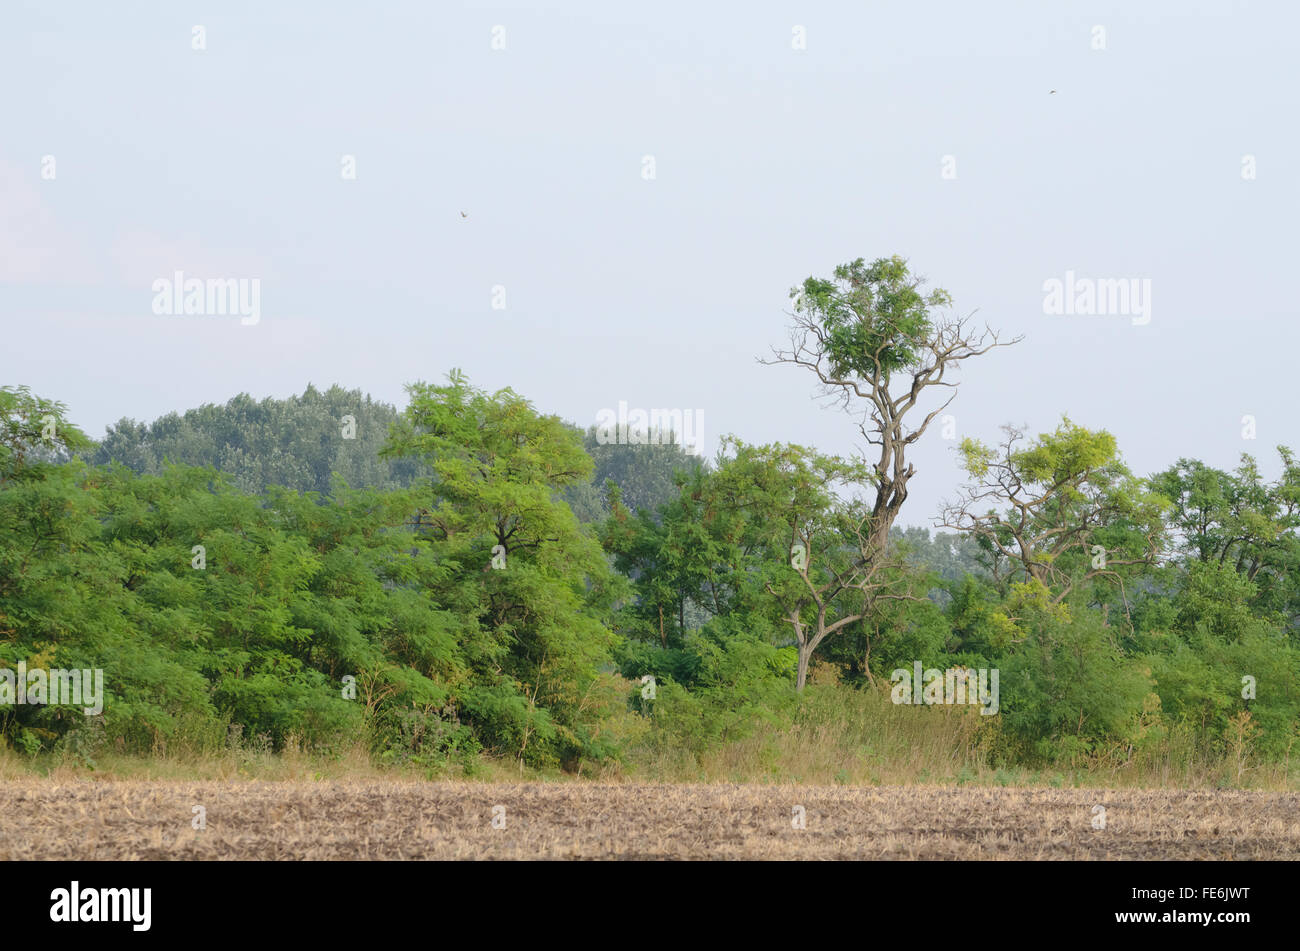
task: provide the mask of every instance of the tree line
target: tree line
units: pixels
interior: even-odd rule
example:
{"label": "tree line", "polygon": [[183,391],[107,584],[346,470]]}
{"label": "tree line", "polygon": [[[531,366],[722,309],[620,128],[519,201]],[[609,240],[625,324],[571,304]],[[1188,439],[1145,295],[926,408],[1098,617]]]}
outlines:
{"label": "tree line", "polygon": [[19,386],[0,390],[0,668],[104,668],[107,697],[100,718],[52,703],[0,706],[0,733],[21,751],[220,747],[233,731],[327,749],[364,741],[380,761],[472,766],[484,752],[543,769],[618,761],[659,743],[697,754],[786,719],[817,690],[886,691],[896,668],[991,668],[1001,671],[1001,712],[980,727],[988,755],[1006,763],[1113,762],[1180,741],[1209,756],[1230,748],[1283,762],[1300,733],[1300,463],[1280,447],[1281,477],[1267,481],[1251,456],[1230,472],[1187,458],[1147,477],[1129,471],[1111,434],[1063,420],[1046,434],[1008,427],[996,445],[966,439],[959,447],[966,477],[931,532],[897,525],[915,470],[908,453],[956,394],[960,365],[1015,342],[948,315],[952,301],[895,258],[852,262],[793,288],[789,342],[766,361],[809,374],[820,393],[838,402],[862,439],[863,455],[848,459],[789,442],[755,446],[730,436],[709,462],[669,445],[610,445],[509,390],[486,392],[455,371],[441,384],[411,383],[402,411],[340,387],[259,403],[246,396],[142,425],[123,419],[96,443],[70,422],[64,405]]}

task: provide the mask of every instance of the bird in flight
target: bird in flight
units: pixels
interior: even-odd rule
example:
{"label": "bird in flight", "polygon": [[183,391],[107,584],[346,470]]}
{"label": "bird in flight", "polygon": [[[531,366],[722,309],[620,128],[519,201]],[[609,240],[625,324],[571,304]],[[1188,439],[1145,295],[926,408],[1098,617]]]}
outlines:
{"label": "bird in flight", "polygon": [[1050,91],[1049,94],[1056,94],[1056,89],[1055,91],[1054,89]]}
{"label": "bird in flight", "polygon": [[460,214],[462,218],[466,218],[468,217],[466,213],[462,211],[461,210]]}

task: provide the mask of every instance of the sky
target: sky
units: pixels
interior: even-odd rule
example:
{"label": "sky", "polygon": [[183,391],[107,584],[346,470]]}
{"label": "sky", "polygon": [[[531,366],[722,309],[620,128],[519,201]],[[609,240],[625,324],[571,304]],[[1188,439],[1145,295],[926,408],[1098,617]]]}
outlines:
{"label": "sky", "polygon": [[[1113,432],[1130,467],[1146,475],[1187,456],[1230,468],[1248,451],[1275,475],[1277,444],[1300,447],[1295,401],[1295,226],[1300,217],[1300,133],[1296,113],[1300,6],[1239,0],[1158,2],[584,3],[7,2],[0,20],[0,381],[67,403],[71,419],[96,438],[121,418],[145,420],[245,393],[276,398],[336,383],[403,406],[405,384],[463,369],[477,387],[515,389],[542,410],[586,426],[617,406],[691,410],[708,456],[727,432],[751,443],[794,442],[848,455],[863,448],[854,420],[820,400],[807,371],[757,363],[787,339],[790,288],[843,262],[897,255],[954,298],[954,311],[1023,341],[965,364],[946,439],[936,423],[911,453],[917,470],[900,524],[929,525],[963,480],[953,450],[961,437],[995,441],[1004,422],[1047,432],[1062,419]],[[176,276],[257,287],[256,312],[160,314],[158,283]],[[1051,312],[1050,282],[1124,281],[1139,294],[1122,313]]]}

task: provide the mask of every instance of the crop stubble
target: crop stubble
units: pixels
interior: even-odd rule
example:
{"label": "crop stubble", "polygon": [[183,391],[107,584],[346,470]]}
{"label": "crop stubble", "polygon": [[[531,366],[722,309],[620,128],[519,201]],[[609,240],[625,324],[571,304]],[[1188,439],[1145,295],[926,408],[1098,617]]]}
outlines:
{"label": "crop stubble", "polygon": [[[89,859],[736,859],[1300,859],[1300,794],[1239,791],[1100,790],[967,787],[873,787],[563,783],[383,782],[217,782],[20,780],[4,783],[5,805],[0,811],[0,860]],[[192,829],[194,805],[205,807],[206,829]],[[493,827],[493,806],[504,806],[504,828]],[[1093,828],[1096,805],[1105,808],[1105,829]],[[794,828],[794,806],[803,806],[805,829]]]}

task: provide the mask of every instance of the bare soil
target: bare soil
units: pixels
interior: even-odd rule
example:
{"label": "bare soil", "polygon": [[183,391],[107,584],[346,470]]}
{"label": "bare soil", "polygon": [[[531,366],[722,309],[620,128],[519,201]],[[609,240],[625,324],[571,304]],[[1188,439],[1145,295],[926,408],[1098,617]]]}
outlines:
{"label": "bare soil", "polygon": [[877,787],[559,783],[507,783],[366,781],[286,782],[57,781],[33,779],[3,782],[4,805],[0,810],[0,860],[221,859],[1094,859],[1300,859],[1300,794],[1242,791],[1095,790],[968,787]]}

